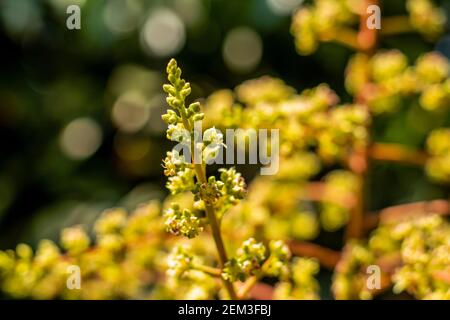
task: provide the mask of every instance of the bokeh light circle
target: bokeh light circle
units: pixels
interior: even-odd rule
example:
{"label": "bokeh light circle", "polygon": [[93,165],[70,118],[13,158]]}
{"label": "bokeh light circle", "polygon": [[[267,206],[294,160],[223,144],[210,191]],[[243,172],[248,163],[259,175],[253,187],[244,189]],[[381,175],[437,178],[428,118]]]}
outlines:
{"label": "bokeh light circle", "polygon": [[251,71],[260,63],[262,55],[263,49],[262,41],[260,35],[252,29],[247,27],[239,27],[231,30],[227,35],[224,42],[222,52],[224,61],[229,69],[238,73],[245,73]]}
{"label": "bokeh light circle", "polygon": [[147,123],[149,119],[150,115],[150,111],[146,103],[145,97],[144,97],[137,92],[130,91],[120,96],[115,103],[112,109],[111,116],[113,122],[121,131],[130,133],[138,131],[144,127]]}
{"label": "bokeh light circle", "polygon": [[148,17],[141,30],[141,44],[146,52],[152,55],[160,57],[165,57],[176,54],[184,45],[186,36],[185,33],[185,27],[183,22],[172,10],[160,8],[153,11],[151,13]]}
{"label": "bokeh light circle", "polygon": [[272,12],[279,15],[290,15],[293,11],[295,9],[301,5],[303,1],[304,0],[266,0],[268,5]]}
{"label": "bokeh light circle", "polygon": [[105,5],[103,12],[103,19],[108,29],[114,33],[124,33],[132,31],[135,29],[139,21],[142,10],[142,6],[139,2],[127,0],[109,0]]}
{"label": "bokeh light circle", "polygon": [[60,147],[64,154],[69,158],[76,160],[86,159],[95,153],[99,147],[102,141],[102,132],[101,128],[97,122],[90,118],[77,118],[69,123],[63,130],[60,137]]}

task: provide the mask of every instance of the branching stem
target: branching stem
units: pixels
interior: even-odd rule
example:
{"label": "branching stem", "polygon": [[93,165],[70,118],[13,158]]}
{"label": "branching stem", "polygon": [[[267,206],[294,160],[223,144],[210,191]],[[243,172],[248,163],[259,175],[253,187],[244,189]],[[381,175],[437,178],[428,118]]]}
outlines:
{"label": "branching stem", "polygon": [[[364,234],[364,215],[366,210],[367,180],[368,167],[369,167],[368,147],[371,143],[371,128],[370,123],[367,126],[368,139],[367,137],[367,146],[362,147],[354,151],[349,160],[349,167],[358,176],[358,184],[357,199],[355,207],[351,212],[349,222],[346,231],[346,240],[354,238],[361,238]],[[377,29],[372,29],[368,28],[367,21],[369,17],[365,9],[360,17],[360,28],[358,33],[359,51],[368,55],[371,56],[373,55],[377,45],[378,36]],[[365,6],[366,8],[372,5],[378,5],[378,0],[365,0]],[[370,111],[368,107],[367,102],[363,100],[361,101],[357,101],[367,112],[370,116]],[[359,96],[357,100],[361,99]]]}
{"label": "branching stem", "polygon": [[238,293],[238,297],[241,299],[246,299],[246,298],[251,290],[258,282],[260,278],[258,275],[255,275],[247,279],[240,289]]}
{"label": "branching stem", "polygon": [[383,143],[374,143],[369,150],[369,157],[374,160],[382,161],[395,162],[420,166],[424,166],[428,158],[428,156],[424,151],[418,150],[403,146],[399,144]]}

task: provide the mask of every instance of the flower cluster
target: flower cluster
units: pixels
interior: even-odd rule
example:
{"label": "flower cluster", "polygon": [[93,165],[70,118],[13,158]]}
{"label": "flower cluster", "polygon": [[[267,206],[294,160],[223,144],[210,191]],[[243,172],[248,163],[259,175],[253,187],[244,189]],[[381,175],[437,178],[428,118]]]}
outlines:
{"label": "flower cluster", "polygon": [[312,177],[318,173],[321,169],[321,165],[320,158],[314,153],[306,151],[299,151],[294,154],[281,160],[281,166],[278,172],[275,176],[276,180],[285,182],[294,181],[304,181]]}
{"label": "flower cluster", "polygon": [[193,257],[184,246],[179,245],[174,247],[172,251],[167,258],[167,274],[169,278],[173,277],[178,278],[182,277],[186,272],[192,268]]}
{"label": "flower cluster", "polygon": [[175,175],[169,177],[166,187],[170,190],[171,194],[176,194],[187,191],[192,191],[195,186],[195,171],[191,168],[186,167],[186,168],[178,170]]}
{"label": "flower cluster", "polygon": [[284,241],[278,240],[274,240],[269,242],[269,248],[270,254],[268,259],[265,263],[265,273],[267,276],[285,278],[289,271],[288,267],[288,263],[291,257],[291,253],[288,247]]}
{"label": "flower cluster", "polygon": [[375,258],[372,252],[362,244],[354,242],[355,243],[348,244],[344,250],[343,256],[336,268],[336,273],[334,274],[332,288],[335,298],[339,300],[348,299],[368,299],[372,298],[371,292],[366,285],[366,273],[360,273],[361,270],[365,271],[364,267],[375,263]]}
{"label": "flower cluster", "polygon": [[242,243],[241,247],[237,251],[237,255],[226,263],[225,267],[223,271],[222,276],[226,279],[233,281],[239,280],[244,281],[248,275],[254,275],[261,267],[266,258],[266,250],[265,246],[261,243],[257,242],[254,238],[250,238]]}
{"label": "flower cluster", "polygon": [[[337,105],[338,99],[335,93],[328,86],[323,84],[311,89],[304,90],[301,94],[297,94],[282,82],[268,77],[263,77],[259,79],[246,81],[235,89],[238,99],[235,103],[232,93],[225,94],[222,92],[214,94],[208,99],[205,107],[206,119],[216,116],[217,122],[210,123],[220,128],[224,128],[231,123],[236,127],[257,129],[262,128],[276,128],[280,130],[280,149],[281,155],[287,158],[296,157],[299,153],[315,147],[321,159],[328,163],[343,160],[355,148],[366,145],[367,141],[367,133],[366,128],[370,121],[365,110],[358,105]],[[258,92],[258,99],[243,94],[244,89],[249,92]],[[265,90],[272,90],[276,82],[278,94],[264,94]],[[318,164],[310,165],[311,161],[307,161],[314,174]],[[304,170],[301,166],[297,166],[300,170]],[[284,170],[283,163],[280,167]]]}
{"label": "flower cluster", "polygon": [[444,110],[448,107],[450,100],[449,80],[450,64],[445,57],[436,52],[427,53],[418,58],[414,66],[408,66],[408,61],[405,55],[397,50],[380,52],[371,58],[363,54],[357,54],[350,60],[346,74],[346,87],[351,94],[361,96],[368,101],[370,109],[376,114],[397,111],[406,97],[417,97],[419,105],[427,111],[435,111]]}
{"label": "flower cluster", "polygon": [[236,87],[236,95],[239,101],[248,105],[254,106],[260,103],[274,103],[282,101],[287,99],[291,97],[295,93],[294,89],[288,86],[280,79],[272,78],[268,76],[264,76],[260,78],[247,81]]}
{"label": "flower cluster", "polygon": [[318,291],[319,287],[318,281],[314,277],[319,271],[319,264],[314,259],[301,258],[297,258],[292,262],[290,274],[290,279],[281,282],[276,286],[274,294],[275,299],[292,300],[315,300],[319,299]]}
{"label": "flower cluster", "polygon": [[326,41],[332,38],[335,33],[341,28],[353,25],[357,20],[357,15],[355,11],[354,1],[341,0],[337,1],[329,0],[316,0],[311,6],[302,6],[294,15],[291,27],[291,32],[295,38],[296,47],[298,52],[303,55],[308,55],[314,52],[317,48],[320,41]]}
{"label": "flower cluster", "polygon": [[368,144],[368,138],[367,127],[370,121],[369,116],[364,108],[359,105],[345,105],[331,110],[327,118],[317,117],[316,122],[317,127],[318,153],[324,161],[331,163],[336,160],[341,160],[346,159],[353,150],[364,147]]}
{"label": "flower cluster", "polygon": [[[424,217],[380,226],[373,234],[367,244],[359,243],[350,244],[345,251],[344,256],[337,267],[333,283],[333,290],[337,299],[349,299],[353,298],[370,299],[377,290],[381,291],[387,290],[392,283],[394,293],[399,293],[405,291],[417,298],[424,299],[448,299],[450,291],[450,284],[447,277],[450,253],[448,242],[450,234],[450,224],[437,214]],[[381,288],[375,289],[368,288],[366,284],[367,276],[364,271],[368,265],[378,265],[381,269]]]}
{"label": "flower cluster", "polygon": [[75,227],[63,229],[61,233],[61,246],[71,254],[76,254],[80,253],[84,251],[88,248],[90,243],[90,239],[81,226],[75,226]]}
{"label": "flower cluster", "polygon": [[[139,206],[130,216],[124,210],[118,208],[105,211],[97,220],[93,229],[96,238],[92,240],[80,225],[61,230],[60,247],[50,240],[41,240],[34,253],[32,248],[25,244],[19,244],[15,250],[0,251],[0,291],[8,297],[17,298],[50,299],[111,299],[143,297],[150,297],[154,294],[148,288],[148,284],[154,282],[154,275],[157,268],[155,264],[155,257],[160,254],[160,250],[165,250],[162,240],[163,231],[161,225],[159,204],[155,202]],[[71,276],[70,267],[74,265],[79,267],[81,288],[70,289],[67,285],[68,276]]]}
{"label": "flower cluster", "polygon": [[427,39],[434,40],[438,38],[443,32],[445,28],[446,18],[445,13],[443,9],[435,6],[432,0],[407,0],[407,8],[409,15],[410,22],[414,29],[418,32],[423,34]]}
{"label": "flower cluster", "polygon": [[261,278],[265,276],[283,279],[287,280],[289,278],[290,270],[289,262],[291,258],[291,253],[284,241],[278,240],[271,240],[267,249],[265,245],[260,242],[257,242],[253,237],[244,241],[241,246],[237,249],[236,256],[230,259],[225,266],[222,273],[222,277],[233,281],[237,280],[244,281],[250,276],[254,276]]}
{"label": "flower cluster", "polygon": [[[349,216],[349,212],[348,207],[342,206],[342,203],[349,202],[345,200],[357,192],[358,182],[356,175],[350,171],[340,170],[330,171],[325,177],[326,191],[324,198],[325,199],[322,203],[322,208],[320,215],[321,224],[326,231],[336,231],[347,223]],[[335,201],[327,201],[327,199],[333,200]]]}
{"label": "flower cluster", "polygon": [[450,129],[446,128],[434,130],[430,135],[427,140],[427,149],[430,156],[427,162],[426,166],[426,170],[428,175],[435,180],[439,182],[450,182]]}
{"label": "flower cluster", "polygon": [[192,165],[183,157],[185,156],[180,155],[178,151],[175,150],[167,152],[167,157],[163,160],[164,174],[168,177],[172,177],[176,175],[178,171],[183,171],[187,168],[188,168],[192,169]]}
{"label": "flower cluster", "polygon": [[[196,141],[194,126],[195,121],[202,120],[205,116],[200,111],[200,104],[195,102],[186,107],[185,100],[191,91],[190,84],[181,78],[181,69],[177,66],[176,61],[172,59],[167,66],[169,84],[164,85],[164,89],[168,94],[167,101],[171,109],[161,118],[168,123],[167,137],[174,141],[180,142],[186,145],[190,154],[190,159],[186,159],[186,155],[181,156],[177,151],[169,151],[163,164],[165,175],[169,177],[167,187],[173,195],[189,191],[193,193],[199,208],[209,206],[212,210],[216,209],[222,213],[227,209],[229,204],[236,204],[238,199],[242,199],[245,189],[245,185],[240,175],[233,169],[221,170],[221,179],[217,181],[214,176],[206,178],[204,165],[216,158],[223,145],[223,135],[213,127],[206,129],[203,133],[203,138],[201,142]],[[177,235],[183,235],[189,238],[196,237],[203,228],[199,216],[187,209],[181,209],[179,205],[173,204],[165,213],[167,230]],[[193,164],[190,160],[198,161],[195,156],[198,150],[202,155],[200,164]]]}
{"label": "flower cluster", "polygon": [[206,130],[203,135],[203,139],[205,147],[202,154],[203,160],[206,164],[210,164],[218,156],[221,149],[225,146],[223,142],[223,135],[217,130],[213,127]]}
{"label": "flower cluster", "polygon": [[[336,179],[328,179],[335,181],[348,181],[348,183],[327,183],[326,194],[323,198],[330,201],[320,201],[322,211],[319,219],[311,203],[301,201],[305,191],[299,185],[315,177],[325,165],[332,165],[339,162],[344,163],[353,152],[368,145],[368,135],[367,128],[370,122],[369,115],[361,105],[337,105],[338,99],[335,93],[326,85],[320,85],[316,88],[305,90],[299,94],[282,82],[268,77],[246,81],[235,89],[236,101],[230,91],[214,93],[207,101],[205,108],[206,120],[218,115],[217,121],[210,124],[223,129],[232,122],[235,127],[252,128],[276,128],[280,130],[280,169],[276,175],[269,177],[259,177],[252,182],[246,202],[252,208],[247,210],[247,205],[239,207],[240,213],[236,215],[236,219],[249,219],[255,222],[242,227],[243,232],[250,236],[257,230],[263,228],[268,239],[314,239],[319,233],[321,223],[325,230],[333,231],[343,226],[348,220],[348,206],[338,205],[350,198],[355,191],[355,180],[351,173],[336,175]],[[261,226],[259,214],[264,215],[269,222]],[[274,90],[278,93],[271,95],[264,90]],[[254,98],[249,92],[259,92]]]}
{"label": "flower cluster", "polygon": [[[302,5],[294,14],[291,26],[291,32],[295,39],[295,43],[298,53],[302,55],[308,55],[314,53],[317,49],[320,42],[331,41],[335,41],[343,43],[353,47],[357,46],[354,31],[354,27],[358,24],[359,16],[365,14],[367,9],[363,0],[315,0],[309,5]],[[445,29],[446,17],[443,9],[435,6],[432,0],[407,0],[406,7],[408,16],[401,23],[423,35],[426,39],[435,40],[443,33]],[[390,25],[383,25],[383,29],[389,30]]]}
{"label": "flower cluster", "polygon": [[[267,239],[274,240],[280,239],[285,240],[291,239],[302,240],[311,240],[317,237],[320,230],[320,225],[318,217],[314,209],[313,204],[309,202],[307,197],[302,201],[305,197],[305,190],[298,180],[294,181],[278,180],[271,177],[257,177],[251,184],[246,198],[239,207],[234,208],[229,212],[229,223],[234,233],[242,233],[243,237],[251,235],[261,231]],[[245,224],[239,222],[245,220]]]}
{"label": "flower cluster", "polygon": [[202,224],[200,218],[188,209],[181,209],[179,205],[174,202],[171,207],[165,211],[165,216],[166,220],[165,223],[167,231],[175,235],[181,235],[190,238],[196,237],[203,229]]}
{"label": "flower cluster", "polygon": [[238,204],[244,197],[247,191],[245,182],[243,178],[240,173],[235,170],[235,168],[230,168],[228,169],[223,168],[219,169],[220,175],[220,180],[215,184],[219,186],[220,197],[219,201],[215,205],[216,212],[218,215],[220,217],[232,207]]}

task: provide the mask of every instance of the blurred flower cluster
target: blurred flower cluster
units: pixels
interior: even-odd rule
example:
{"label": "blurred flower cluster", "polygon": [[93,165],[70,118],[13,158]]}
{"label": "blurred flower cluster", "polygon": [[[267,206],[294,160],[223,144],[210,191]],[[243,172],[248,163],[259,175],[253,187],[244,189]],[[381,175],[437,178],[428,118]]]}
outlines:
{"label": "blurred flower cluster", "polygon": [[[288,159],[312,150],[318,155],[320,160],[329,164],[344,160],[353,149],[367,144],[367,133],[365,128],[371,122],[364,109],[352,104],[337,105],[339,100],[335,92],[329,88],[326,84],[322,84],[312,89],[307,89],[299,94],[292,88],[286,85],[282,80],[265,76],[258,79],[247,81],[236,87],[235,92],[224,90],[213,93],[207,100],[205,105],[206,121],[220,128],[265,129],[276,128],[280,130],[280,152],[282,157]],[[306,170],[302,173],[296,171],[304,169],[302,165],[294,171],[287,169],[289,176],[306,175],[314,174],[318,169],[317,165],[312,165],[311,171]],[[284,163],[280,166],[283,172]]]}
{"label": "blurred flower cluster", "polygon": [[[355,32],[353,28],[359,24],[359,16],[366,14],[367,7],[364,0],[316,0],[310,5],[305,5],[300,7],[294,14],[291,27],[291,32],[294,36],[297,50],[301,55],[309,55],[316,51],[320,42],[331,41],[336,41],[352,46],[354,43],[353,37]],[[432,0],[406,0],[406,9],[408,13],[408,20],[401,22],[415,31],[421,33],[426,39],[435,40],[444,32],[446,20],[446,16],[443,9],[436,6]]]}
{"label": "blurred flower cluster", "polygon": [[[166,153],[162,165],[169,194],[163,202],[155,201],[139,206],[130,214],[119,208],[107,210],[96,220],[91,234],[79,225],[61,230],[60,246],[48,240],[41,240],[35,251],[27,244],[19,244],[15,250],[0,251],[0,290],[6,297],[44,299],[196,299],[257,298],[258,290],[270,292],[262,298],[289,299],[320,299],[318,277],[322,277],[321,266],[332,271],[332,293],[336,299],[372,299],[391,290],[394,295],[406,294],[418,299],[450,299],[450,226],[443,214],[448,214],[448,195],[442,189],[444,208],[435,212],[424,204],[416,211],[407,207],[413,217],[386,222],[379,212],[369,216],[370,200],[366,189],[372,168],[371,159],[418,165],[434,180],[443,183],[450,182],[450,133],[445,124],[450,102],[449,62],[443,55],[433,52],[422,54],[411,67],[407,57],[400,50],[376,51],[376,40],[371,51],[360,46],[355,26],[365,13],[364,0],[317,0],[299,8],[293,16],[292,27],[297,49],[303,55],[314,53],[321,41],[335,40],[357,49],[348,64],[344,83],[354,102],[346,103],[325,83],[299,92],[280,78],[265,76],[245,81],[231,90],[217,90],[205,99],[187,103],[194,86],[181,78],[181,69],[173,58],[166,68],[168,83],[163,86],[169,108],[162,116],[168,139],[190,151],[188,155],[174,149]],[[273,150],[270,134],[262,145],[267,153],[280,152],[279,169],[276,175],[248,177],[240,168],[216,168],[209,163],[219,155],[225,138],[217,129],[238,129],[233,139],[249,142],[251,129],[279,129],[279,150]],[[441,116],[443,127],[424,131],[424,139],[416,139],[424,150],[411,150],[399,143],[389,144],[387,153],[373,155],[387,142],[378,141],[373,129],[380,114],[387,117],[401,111],[403,105],[417,106],[423,114]],[[446,16],[428,0],[408,0],[406,4],[408,25],[431,40],[442,33]],[[136,132],[144,125],[140,118],[148,118],[148,112],[123,116],[123,105],[143,105],[146,98],[135,92],[120,94],[111,114],[115,125],[125,132]],[[170,48],[159,46],[152,33],[159,18],[147,22],[142,35],[151,53],[166,56]],[[67,284],[71,265],[80,269],[81,289],[70,289]],[[375,289],[368,287],[368,267],[380,267],[380,287]],[[205,128],[202,141],[197,141],[194,123],[201,120]],[[327,247],[329,234],[339,241],[334,249]],[[160,15],[171,21],[174,15],[164,10]],[[74,128],[83,132],[87,125],[85,120]],[[176,21],[172,27],[185,37]],[[144,72],[142,83],[150,76]]]}
{"label": "blurred flower cluster", "polygon": [[[365,110],[357,105],[337,105],[338,97],[327,85],[323,84],[298,94],[281,80],[265,76],[261,78],[247,81],[237,87],[234,91],[223,90],[213,93],[206,101],[204,110],[207,123],[222,129],[232,127],[246,129],[275,128],[280,130],[280,167],[277,175],[266,177],[258,177],[250,184],[247,198],[242,205],[232,211],[231,215],[240,209],[243,216],[251,215],[257,229],[263,228],[269,237],[285,239],[293,237],[299,239],[314,239],[320,231],[320,224],[326,230],[335,231],[347,223],[349,203],[355,190],[356,181],[351,172],[346,170],[330,171],[318,184],[319,189],[310,191],[307,181],[315,179],[323,167],[328,168],[336,164],[344,165],[353,151],[367,145],[367,127],[370,121]],[[320,218],[316,215],[317,209],[310,200],[318,201],[319,205]],[[312,195],[321,198],[310,199]],[[251,228],[251,224],[247,226],[241,228]]]}
{"label": "blurred flower cluster", "polygon": [[[92,238],[80,225],[61,230],[60,247],[50,240],[42,240],[38,245],[35,252],[27,244],[19,244],[15,250],[0,251],[0,289],[8,296],[14,298],[55,299],[106,299],[151,298],[149,287],[156,281],[157,274],[156,267],[157,256],[164,247],[163,236],[164,232],[160,212],[160,205],[154,202],[139,206],[130,216],[125,210],[118,208],[105,211],[95,223],[94,232]],[[71,274],[69,266],[77,266],[80,271],[80,279],[81,289],[69,289],[67,282]]]}
{"label": "blurred flower cluster", "polygon": [[446,183],[450,182],[450,129],[446,128],[438,129],[431,132],[427,140],[427,147],[430,157],[427,162],[426,166],[426,170],[429,176],[437,181]]}
{"label": "blurred flower cluster", "polygon": [[[450,224],[444,219],[437,215],[430,214],[430,216],[383,225],[373,232],[367,243],[350,243],[344,250],[344,254],[336,269],[333,282],[333,291],[336,298],[341,299],[371,299],[376,291],[386,291],[392,284],[394,293],[406,292],[416,298],[421,299],[446,300],[450,299],[450,283],[448,279],[448,267],[450,263]],[[367,280],[369,275],[366,271],[371,264],[380,267],[382,274],[381,286],[372,290],[367,286]]]}
{"label": "blurred flower cluster", "polygon": [[291,27],[291,31],[295,38],[296,47],[299,53],[303,55],[307,55],[316,51],[320,41],[325,41],[330,39],[338,33],[341,32],[340,28],[352,26],[358,22],[358,14],[363,8],[363,1],[340,0],[336,1],[330,0],[319,0],[308,6],[302,6],[294,15]]}
{"label": "blurred flower cluster", "polygon": [[407,57],[397,49],[378,53],[371,58],[363,54],[357,54],[350,60],[347,70],[345,83],[349,92],[354,95],[358,95],[367,100],[370,108],[376,114],[398,111],[404,100],[411,97],[415,98],[422,108],[431,112],[446,112],[450,99],[449,79],[450,65],[448,59],[436,52],[427,53],[418,58],[414,66],[409,67]]}

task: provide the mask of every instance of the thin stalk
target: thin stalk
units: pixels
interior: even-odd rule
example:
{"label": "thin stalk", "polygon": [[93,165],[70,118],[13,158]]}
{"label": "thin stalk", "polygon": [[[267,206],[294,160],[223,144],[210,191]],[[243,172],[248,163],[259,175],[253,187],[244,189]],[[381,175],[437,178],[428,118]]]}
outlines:
{"label": "thin stalk", "polygon": [[335,191],[323,182],[309,182],[303,186],[299,190],[299,194],[298,196],[299,200],[317,201],[321,201],[330,202],[338,205],[350,210],[355,206],[356,202],[356,198],[352,192],[343,193],[339,190]]}
{"label": "thin stalk", "polygon": [[296,256],[302,256],[309,257],[317,259],[322,266],[329,270],[333,270],[339,261],[340,257],[340,252],[312,243],[308,242],[291,241],[287,243],[292,254]]}
{"label": "thin stalk", "polygon": [[264,270],[269,264],[271,259],[269,257],[263,264],[260,269],[258,273],[254,275],[247,279],[240,289],[238,295],[239,299],[245,299],[251,290],[258,282],[264,274]]}
{"label": "thin stalk", "polygon": [[354,239],[358,239],[363,237],[364,233],[364,219],[366,204],[365,206],[366,188],[366,173],[362,173],[357,176],[358,182],[358,188],[357,195],[358,193],[356,204],[354,208],[350,214],[350,218],[346,232],[345,236],[347,240]]}
{"label": "thin stalk", "polygon": [[[450,215],[450,204],[448,200],[442,199],[435,199],[437,200],[426,201],[422,201],[397,205],[385,208],[377,213],[369,215],[377,217],[376,222],[374,218],[370,227],[376,226],[377,224],[381,224],[396,223],[403,220],[412,218],[416,217],[425,216],[429,214],[436,214],[444,216]],[[371,223],[370,218],[366,223],[368,224]]]}
{"label": "thin stalk", "polygon": [[[216,246],[218,252],[220,269],[222,269],[228,260],[226,252],[220,231],[219,225],[215,213],[214,208],[208,205],[205,206],[206,213],[210,223],[213,236]],[[233,284],[229,281],[222,278],[222,280],[229,294],[231,299],[235,300],[238,299]]]}
{"label": "thin stalk", "polygon": [[217,268],[212,267],[200,264],[193,264],[192,267],[193,269],[204,272],[205,273],[215,277],[221,277],[221,270]]}
{"label": "thin stalk", "polygon": [[422,166],[427,162],[428,156],[424,151],[414,149],[404,146],[398,144],[388,143],[374,143],[369,150],[369,154],[370,158],[380,161],[398,162],[401,163]]}
{"label": "thin stalk", "polygon": [[353,50],[357,50],[359,49],[359,45],[356,31],[353,30],[349,28],[340,28],[336,30],[325,34],[321,34],[321,40],[324,41],[333,41],[337,43],[341,44]]}
{"label": "thin stalk", "polygon": [[[364,234],[364,217],[367,205],[366,203],[367,189],[367,176],[369,164],[368,149],[371,143],[370,124],[367,126],[368,138],[368,145],[356,150],[352,156],[350,156],[349,164],[350,168],[358,177],[358,187],[356,204],[351,213],[345,236],[347,240],[354,238],[361,238]],[[360,25],[358,35],[359,51],[370,56],[374,54],[377,45],[378,37],[377,29],[369,29],[367,25],[368,13],[364,10],[360,17]],[[357,97],[358,102],[366,109],[367,113],[371,114],[367,104],[364,98]],[[372,5],[378,5],[378,0],[365,0],[365,6],[366,8]]]}
{"label": "thin stalk", "polygon": [[260,276],[256,275],[247,279],[240,289],[238,295],[240,299],[245,299],[251,290],[258,282],[260,278]]}
{"label": "thin stalk", "polygon": [[251,291],[251,299],[256,300],[273,300],[274,298],[274,287],[268,284],[260,282],[257,282],[253,287]]}
{"label": "thin stalk", "polygon": [[[219,222],[218,222],[214,207],[209,204],[205,203],[205,209],[206,215],[209,221],[213,237],[216,247],[218,254],[220,270],[221,268],[222,270],[228,260],[226,251],[220,230]],[[194,168],[197,180],[202,184],[207,184],[206,173],[206,169],[202,164],[196,163],[195,154],[195,143],[194,139],[191,139],[191,159],[194,164]],[[183,124],[186,130],[192,133],[193,127],[188,118],[186,113],[184,105],[180,110],[180,115],[182,119]],[[233,285],[230,281],[226,280],[221,277],[223,283],[231,299],[236,300],[238,299]]]}

